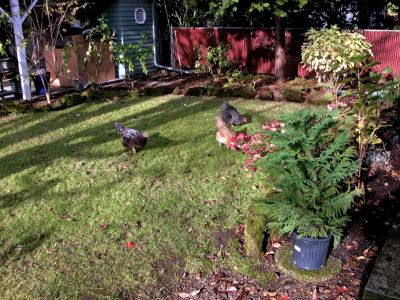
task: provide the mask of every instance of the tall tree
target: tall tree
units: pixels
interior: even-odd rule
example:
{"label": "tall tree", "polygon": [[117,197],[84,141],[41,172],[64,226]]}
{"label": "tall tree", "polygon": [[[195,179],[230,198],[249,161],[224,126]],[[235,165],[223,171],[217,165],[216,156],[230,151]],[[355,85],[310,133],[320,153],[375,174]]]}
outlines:
{"label": "tall tree", "polygon": [[31,4],[26,8],[25,12],[21,13],[20,5],[19,4],[19,0],[10,0],[10,4],[11,14],[7,12],[0,6],[0,13],[4,15],[6,19],[12,24],[14,34],[14,38],[17,55],[18,65],[21,82],[22,91],[23,95],[23,100],[31,100],[31,92],[29,82],[29,78],[27,61],[26,50],[22,26],[24,21],[27,17],[36,4],[37,4],[38,0],[32,0]]}
{"label": "tall tree", "polygon": [[286,81],[285,65],[286,61],[285,54],[285,32],[284,21],[290,11],[296,11],[308,3],[309,0],[254,0],[250,2],[243,0],[212,0],[210,7],[214,14],[216,19],[221,18],[230,9],[233,11],[237,11],[240,4],[244,3],[248,4],[248,12],[260,12],[269,11],[274,15],[275,21],[275,76],[278,81]]}

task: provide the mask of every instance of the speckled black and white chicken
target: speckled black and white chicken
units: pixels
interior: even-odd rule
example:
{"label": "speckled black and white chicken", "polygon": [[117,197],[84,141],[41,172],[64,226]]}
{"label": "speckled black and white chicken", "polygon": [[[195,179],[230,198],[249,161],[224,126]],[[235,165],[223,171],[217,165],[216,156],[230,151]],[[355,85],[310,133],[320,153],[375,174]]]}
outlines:
{"label": "speckled black and white chicken", "polygon": [[147,133],[145,132],[142,133],[141,131],[131,128],[126,128],[122,123],[116,122],[115,125],[116,130],[120,137],[121,137],[122,145],[127,148],[132,150],[135,153],[139,151],[146,145],[148,137]]}
{"label": "speckled black and white chicken", "polygon": [[233,106],[229,105],[227,101],[225,99],[224,101],[221,108],[220,115],[222,119],[226,124],[231,125],[241,125],[247,122],[247,118],[242,116]]}

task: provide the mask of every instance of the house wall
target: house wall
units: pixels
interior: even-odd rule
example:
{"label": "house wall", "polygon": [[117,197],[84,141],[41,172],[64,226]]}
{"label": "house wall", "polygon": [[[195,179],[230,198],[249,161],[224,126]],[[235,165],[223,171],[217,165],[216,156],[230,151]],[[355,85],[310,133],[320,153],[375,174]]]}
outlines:
{"label": "house wall", "polygon": [[[154,70],[155,68],[153,60],[153,33],[152,29],[153,23],[153,17],[152,0],[116,0],[109,6],[105,12],[110,25],[112,27],[116,30],[116,36],[119,44],[133,44],[138,43],[141,39],[141,34],[145,35],[147,39],[144,46],[149,47],[149,54],[150,54],[147,65],[149,71]],[[146,12],[146,20],[144,24],[136,24],[134,14],[136,8],[143,8]],[[138,63],[136,66],[135,74],[141,73],[141,68]],[[120,69],[119,71],[120,78],[123,75]],[[125,66],[125,68],[126,75],[129,72]]]}

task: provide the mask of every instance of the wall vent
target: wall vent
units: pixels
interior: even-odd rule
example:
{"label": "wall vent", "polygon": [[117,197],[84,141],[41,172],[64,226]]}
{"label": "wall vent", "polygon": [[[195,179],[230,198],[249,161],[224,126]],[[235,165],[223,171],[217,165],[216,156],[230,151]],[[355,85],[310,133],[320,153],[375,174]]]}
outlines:
{"label": "wall vent", "polygon": [[135,23],[138,24],[144,24],[146,20],[146,11],[142,8],[136,8],[135,11],[134,16],[135,14]]}

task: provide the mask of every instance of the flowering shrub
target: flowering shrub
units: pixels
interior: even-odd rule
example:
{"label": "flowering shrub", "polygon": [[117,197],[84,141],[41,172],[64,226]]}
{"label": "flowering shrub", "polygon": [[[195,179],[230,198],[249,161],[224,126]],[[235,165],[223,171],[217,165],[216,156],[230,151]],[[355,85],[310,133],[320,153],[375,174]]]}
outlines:
{"label": "flowering shrub", "polygon": [[[241,132],[234,136],[231,140],[229,147],[231,150],[236,151],[240,150],[244,152],[248,157],[245,163],[244,169],[251,172],[255,172],[256,170],[254,163],[261,158],[275,151],[276,150],[276,146],[270,142],[270,137],[268,134],[257,132],[253,134],[246,134]],[[284,125],[275,119],[271,123],[265,122],[262,127],[266,131],[271,131],[276,132],[282,130],[283,126]]]}

